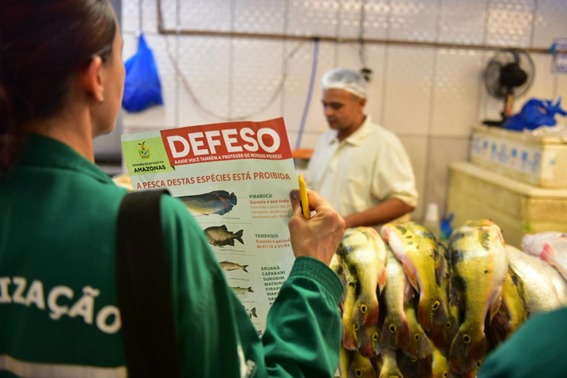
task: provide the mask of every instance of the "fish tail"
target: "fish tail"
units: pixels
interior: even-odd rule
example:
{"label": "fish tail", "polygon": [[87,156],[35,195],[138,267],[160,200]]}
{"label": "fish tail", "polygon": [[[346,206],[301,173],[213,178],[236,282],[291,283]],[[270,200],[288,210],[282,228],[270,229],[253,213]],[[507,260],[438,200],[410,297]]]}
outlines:
{"label": "fish tail", "polygon": [[230,207],[237,205],[237,197],[234,193],[230,193],[229,197],[229,201],[232,206]]}
{"label": "fish tail", "polygon": [[239,241],[242,244],[244,244],[242,237],[243,237],[243,231],[245,230],[239,230],[235,235],[235,239]]}
{"label": "fish tail", "polygon": [[247,269],[246,268],[250,265],[243,265],[242,268],[243,271],[248,273]]}
{"label": "fish tail", "polygon": [[248,292],[252,292],[253,294],[254,290],[253,292],[252,287],[248,287],[247,290]]}
{"label": "fish tail", "polygon": [[378,294],[382,291],[385,286],[387,282],[387,272],[385,268],[382,272],[382,273],[378,279]]}

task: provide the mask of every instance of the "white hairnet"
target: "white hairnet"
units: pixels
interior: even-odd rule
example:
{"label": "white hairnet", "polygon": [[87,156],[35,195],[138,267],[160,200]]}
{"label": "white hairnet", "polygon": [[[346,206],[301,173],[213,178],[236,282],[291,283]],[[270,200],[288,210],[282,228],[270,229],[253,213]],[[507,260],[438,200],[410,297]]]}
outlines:
{"label": "white hairnet", "polygon": [[330,89],[341,89],[349,92],[361,98],[366,98],[366,81],[362,75],[358,72],[347,68],[337,68],[325,73],[322,79],[323,90]]}

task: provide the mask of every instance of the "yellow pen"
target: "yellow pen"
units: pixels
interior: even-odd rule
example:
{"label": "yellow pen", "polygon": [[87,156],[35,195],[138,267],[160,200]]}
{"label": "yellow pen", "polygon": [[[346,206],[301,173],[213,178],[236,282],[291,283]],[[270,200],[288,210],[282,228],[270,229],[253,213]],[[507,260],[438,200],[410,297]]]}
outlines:
{"label": "yellow pen", "polygon": [[305,219],[309,220],[310,218],[309,202],[308,199],[306,185],[303,175],[299,174],[298,176],[299,188],[301,205],[303,214],[305,218]]}

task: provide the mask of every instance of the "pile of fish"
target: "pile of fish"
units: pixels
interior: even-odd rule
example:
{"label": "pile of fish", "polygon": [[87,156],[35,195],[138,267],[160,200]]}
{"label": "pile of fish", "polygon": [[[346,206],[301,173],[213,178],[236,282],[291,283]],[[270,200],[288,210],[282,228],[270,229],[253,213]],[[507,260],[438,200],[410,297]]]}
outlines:
{"label": "pile of fish", "polygon": [[428,229],[415,222],[385,224],[379,232],[369,226],[347,229],[331,263],[331,268],[339,275],[345,287],[340,306],[343,325],[343,334],[339,370],[341,378],[362,377],[474,377],[486,354],[502,342],[533,314],[567,305],[567,268],[567,235],[559,233],[545,233],[525,236],[520,250],[506,244],[498,225],[486,219],[467,222],[454,230],[447,244],[440,243]]}

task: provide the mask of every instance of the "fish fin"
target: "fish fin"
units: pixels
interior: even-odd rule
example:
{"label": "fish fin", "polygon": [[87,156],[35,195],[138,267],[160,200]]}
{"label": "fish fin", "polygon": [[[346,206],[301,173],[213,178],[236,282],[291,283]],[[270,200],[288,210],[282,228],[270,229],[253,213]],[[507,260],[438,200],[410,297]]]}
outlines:
{"label": "fish fin", "polygon": [[431,331],[432,327],[432,317],[430,305],[430,299],[421,294],[419,299],[417,312],[417,316],[419,324],[427,331]]}
{"label": "fish fin", "polygon": [[489,323],[491,323],[493,318],[498,312],[502,303],[502,296],[500,293],[490,305],[489,312]]}
{"label": "fish fin", "polygon": [[378,281],[378,285],[379,293],[381,293],[385,286],[387,282],[387,273],[386,269],[383,269],[382,274],[379,276]]}
{"label": "fish fin", "polygon": [[345,349],[352,351],[356,350],[358,348],[358,344],[357,337],[352,324],[348,324],[347,322],[343,321],[343,335],[342,344]]}
{"label": "fish fin", "polygon": [[243,235],[243,231],[245,230],[239,230],[235,235],[235,239],[239,241],[242,244],[244,244],[242,237]]}
{"label": "fish fin", "polygon": [[553,247],[548,243],[544,243],[540,257],[549,264],[554,265],[555,263],[555,251]]}
{"label": "fish fin", "polygon": [[406,276],[411,285],[412,286],[413,286],[415,290],[419,292],[420,290],[418,282],[416,273],[412,268],[410,264],[409,264],[404,260],[402,263],[403,268],[406,274]]}

